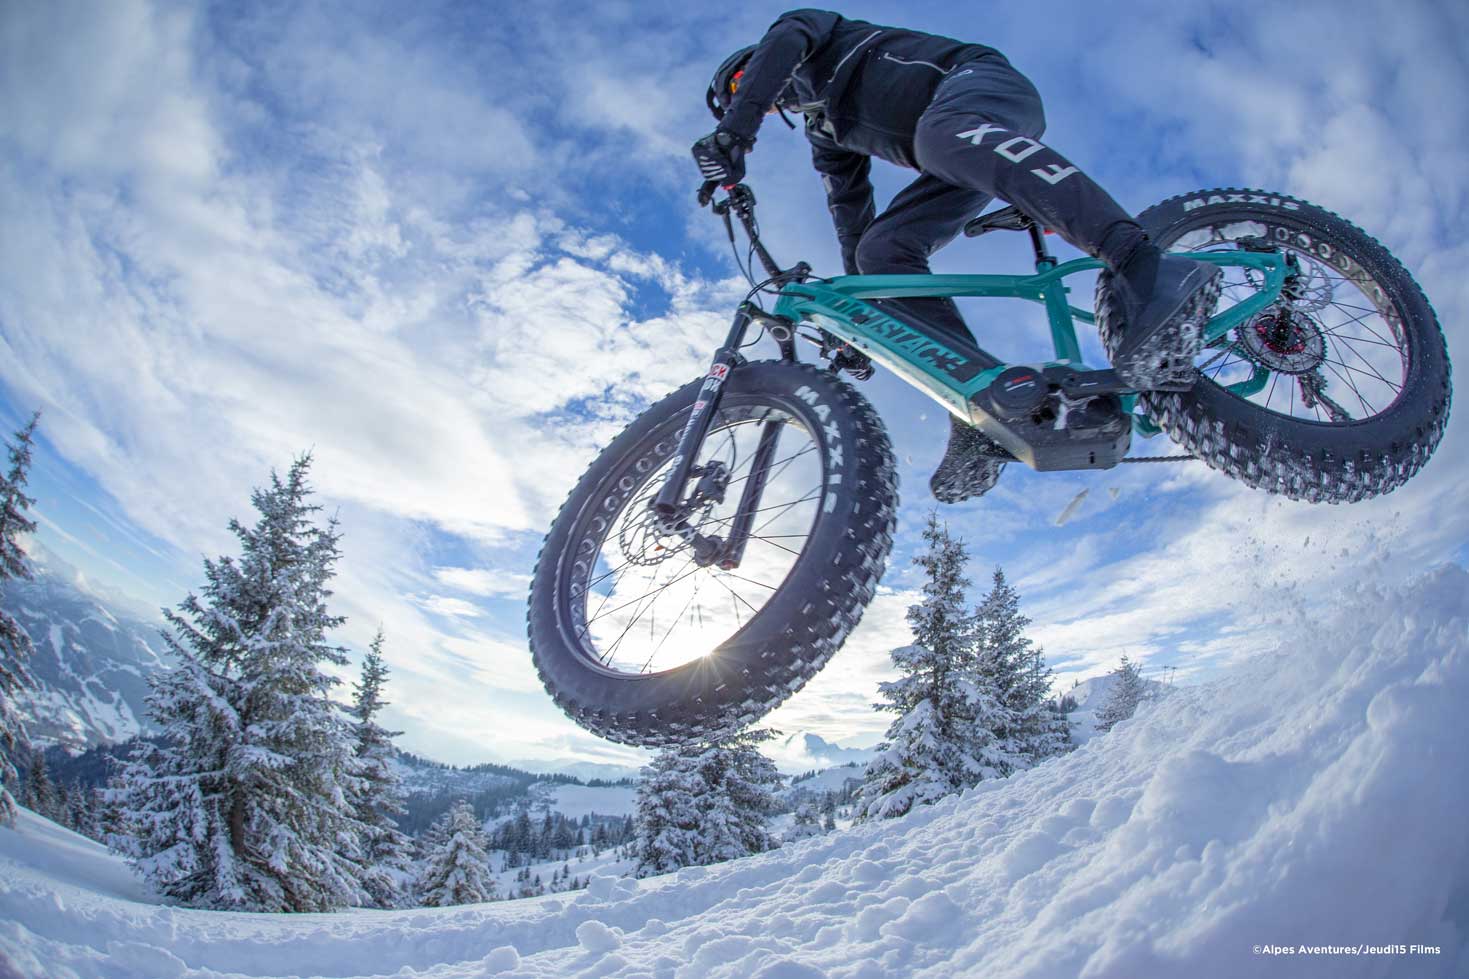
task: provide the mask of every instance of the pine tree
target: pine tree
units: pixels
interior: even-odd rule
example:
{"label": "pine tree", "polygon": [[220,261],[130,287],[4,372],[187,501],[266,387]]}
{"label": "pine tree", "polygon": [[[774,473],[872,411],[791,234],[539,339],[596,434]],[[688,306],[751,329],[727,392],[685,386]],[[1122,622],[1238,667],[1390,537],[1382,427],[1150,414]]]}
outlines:
{"label": "pine tree", "polygon": [[361,825],[364,868],[362,882],[374,907],[397,908],[404,898],[403,889],[412,862],[410,841],[399,829],[394,817],[406,811],[401,781],[393,764],[394,747],[391,740],[400,733],[388,731],[376,723],[375,716],[387,704],[382,698],[382,689],[388,673],[382,654],[384,637],[380,628],[364,661],[361,680],[354,687],[355,695],[352,710],[355,731],[356,783],[353,800],[357,820]]}
{"label": "pine tree", "polygon": [[837,807],[835,796],[830,792],[826,792],[821,807],[822,818],[821,827],[823,832],[833,832],[836,828],[835,818]]}
{"label": "pine tree", "polygon": [[976,720],[988,736],[979,739],[987,745],[984,761],[1002,778],[1070,748],[1069,724],[1055,710],[1049,700],[1053,674],[1044,661],[1042,651],[1023,632],[1032,620],[1020,613],[1018,592],[1008,583],[1002,569],[995,568],[992,587],[977,609],[977,643],[976,666],[984,685],[993,687],[999,694],[997,709]]}
{"label": "pine tree", "polygon": [[772,790],[782,780],[773,763],[758,750],[758,745],[774,736],[767,730],[744,732],[714,743],[699,743],[663,750],[643,772],[638,788],[633,850],[637,861],[635,873],[639,878],[669,872],[684,866],[711,864],[771,849],[778,845],[766,826],[776,804]]}
{"label": "pine tree", "polygon": [[689,749],[670,748],[662,751],[641,772],[635,803],[637,831],[634,846],[637,862],[635,873],[639,878],[666,873],[697,863],[697,850],[699,814],[695,808],[695,799],[704,792]]}
{"label": "pine tree", "polygon": [[324,667],[346,665],[345,651],[329,643],[325,634],[343,621],[326,610],[340,538],[333,520],[323,530],[311,521],[319,507],[308,503],[309,455],[295,461],[284,481],[272,472],[270,487],[251,494],[260,519],[251,529],[233,520],[229,526],[241,543],[241,557],[206,561],[203,597],[190,594],[168,618],[165,641],[180,665],[150,682],[149,711],[167,739],[159,746],[142,742],[114,796],[122,807],[118,823],[129,837],[120,847],[159,892],[193,907],[260,911],[327,911],[366,900],[361,878],[361,829],[348,802],[355,780],[352,735],[346,715],[328,696],[337,682]]}
{"label": "pine tree", "polygon": [[791,828],[785,835],[785,840],[789,842],[814,836],[821,835],[823,831],[819,814],[810,803],[802,803],[797,808],[793,816],[793,823]]}
{"label": "pine tree", "polygon": [[[20,693],[33,685],[26,664],[33,650],[30,637],[17,621],[0,606],[0,825],[13,825],[17,810],[11,788],[16,787],[18,775],[11,756],[29,745],[17,703]],[[19,541],[21,535],[35,532],[35,523],[25,515],[35,500],[24,493],[30,465],[32,444],[39,416],[37,411],[26,426],[16,433],[16,442],[7,444],[9,469],[0,480],[0,598],[3,598],[5,583],[13,579],[30,579],[32,574]]]}
{"label": "pine tree", "polygon": [[60,793],[49,772],[49,768],[43,751],[37,747],[32,752],[23,782],[22,804],[37,814],[59,823],[64,823]]}
{"label": "pine tree", "polygon": [[743,732],[708,746],[700,754],[696,769],[705,791],[695,801],[700,830],[695,852],[699,864],[722,862],[775,848],[780,844],[768,831],[767,824],[777,805],[773,792],[783,781],[774,764],[758,750],[758,745],[773,738],[774,732],[763,729]]}
{"label": "pine tree", "polygon": [[496,900],[496,884],[489,865],[489,840],[468,801],[459,800],[436,822],[431,834],[436,843],[433,851],[429,853],[420,871],[417,887],[419,901],[422,906],[440,907]]}
{"label": "pine tree", "polygon": [[872,762],[867,767],[857,801],[857,818],[896,817],[962,789],[997,771],[993,762],[986,760],[991,745],[974,740],[983,730],[975,725],[976,717],[992,716],[1002,709],[997,689],[983,684],[975,669],[976,620],[966,607],[966,549],[931,512],[922,537],[930,546],[914,560],[927,573],[922,602],[907,610],[915,644],[892,651],[891,657],[903,676],[878,688],[886,701],[875,707],[898,714]]}
{"label": "pine tree", "polygon": [[1117,723],[1132,717],[1145,694],[1145,684],[1138,665],[1133,663],[1124,655],[1119,666],[1110,673],[1114,678],[1107,698],[1096,715],[1095,728],[1098,733],[1106,733]]}

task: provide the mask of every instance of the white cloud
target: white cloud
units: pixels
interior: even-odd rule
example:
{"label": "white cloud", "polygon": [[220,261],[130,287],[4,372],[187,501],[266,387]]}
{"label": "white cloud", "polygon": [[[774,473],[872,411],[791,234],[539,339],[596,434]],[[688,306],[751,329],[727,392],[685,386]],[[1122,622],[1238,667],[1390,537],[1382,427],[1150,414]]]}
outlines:
{"label": "white cloud", "polygon": [[465,593],[490,597],[523,597],[529,587],[531,575],[488,569],[438,567],[433,573],[435,579],[443,585]]}

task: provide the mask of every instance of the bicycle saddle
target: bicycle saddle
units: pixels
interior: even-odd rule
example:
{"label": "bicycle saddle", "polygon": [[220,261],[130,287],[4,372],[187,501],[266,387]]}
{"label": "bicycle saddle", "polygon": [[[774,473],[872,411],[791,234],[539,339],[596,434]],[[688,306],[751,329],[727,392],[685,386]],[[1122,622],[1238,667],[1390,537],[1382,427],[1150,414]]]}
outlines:
{"label": "bicycle saddle", "polygon": [[993,230],[1011,230],[1020,231],[1029,229],[1035,222],[1016,207],[1012,205],[978,216],[967,223],[962,231],[966,237],[977,237]]}

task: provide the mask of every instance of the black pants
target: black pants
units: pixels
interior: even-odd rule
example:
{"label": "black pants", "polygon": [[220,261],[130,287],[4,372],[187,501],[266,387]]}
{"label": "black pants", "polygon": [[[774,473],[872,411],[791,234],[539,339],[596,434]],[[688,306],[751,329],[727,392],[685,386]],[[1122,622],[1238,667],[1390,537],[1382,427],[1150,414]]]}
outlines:
{"label": "black pants", "polygon": [[[1007,201],[1084,252],[1113,266],[1144,236],[1139,226],[1102,188],[1054,150],[1038,141],[1046,126],[1041,98],[1030,81],[1001,58],[985,58],[956,68],[938,88],[916,127],[915,148],[922,175],[898,194],[864,232],[855,255],[862,274],[929,273],[928,256],[948,242],[995,197]],[[951,298],[891,301],[886,305],[910,312],[953,338],[972,344],[973,338]]]}

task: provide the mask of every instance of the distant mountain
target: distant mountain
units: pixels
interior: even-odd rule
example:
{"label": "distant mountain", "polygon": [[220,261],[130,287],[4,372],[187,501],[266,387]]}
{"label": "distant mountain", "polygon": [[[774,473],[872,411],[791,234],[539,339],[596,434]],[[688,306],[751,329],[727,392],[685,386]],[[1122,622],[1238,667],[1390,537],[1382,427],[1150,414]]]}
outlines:
{"label": "distant mountain", "polygon": [[11,580],[0,594],[0,604],[21,623],[36,649],[28,666],[37,688],[22,695],[19,701],[31,739],[42,746],[61,745],[74,751],[153,732],[146,713],[147,677],[171,666],[159,633],[160,623],[143,620],[135,611],[89,587],[85,578],[53,557],[35,569],[37,575],[33,581]]}
{"label": "distant mountain", "polygon": [[762,750],[773,760],[781,771],[787,774],[793,774],[852,764],[866,764],[876,753],[874,748],[847,748],[828,741],[818,735],[806,731],[782,737],[762,746]]}

